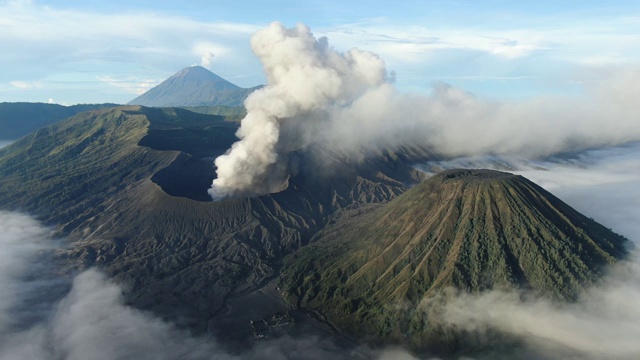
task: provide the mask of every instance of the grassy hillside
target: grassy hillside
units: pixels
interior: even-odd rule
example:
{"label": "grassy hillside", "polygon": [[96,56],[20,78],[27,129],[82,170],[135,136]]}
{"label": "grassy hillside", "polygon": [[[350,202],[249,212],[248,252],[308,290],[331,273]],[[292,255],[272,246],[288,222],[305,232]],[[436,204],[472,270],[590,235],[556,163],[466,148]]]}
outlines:
{"label": "grassy hillside", "polygon": [[495,289],[507,290],[524,289],[536,295],[559,300],[574,300],[579,292],[599,278],[603,265],[612,263],[625,255],[625,239],[580,214],[546,191],[522,177],[488,170],[454,170],[441,173],[423,182],[386,205],[380,205],[367,212],[350,214],[320,233],[314,243],[287,258],[280,282],[290,302],[301,307],[318,310],[338,327],[351,334],[380,341],[405,342],[416,348],[444,346],[459,339],[437,326],[437,315],[430,316],[430,299],[435,299],[449,288],[474,293]]}

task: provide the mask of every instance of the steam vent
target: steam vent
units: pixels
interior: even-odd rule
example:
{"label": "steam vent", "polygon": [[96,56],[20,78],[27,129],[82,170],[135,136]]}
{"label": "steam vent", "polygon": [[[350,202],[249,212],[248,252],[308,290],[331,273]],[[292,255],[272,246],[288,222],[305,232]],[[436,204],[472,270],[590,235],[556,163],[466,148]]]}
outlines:
{"label": "steam vent", "polygon": [[378,339],[400,338],[416,344],[433,334],[432,322],[426,311],[416,311],[421,304],[450,288],[465,292],[477,293],[493,289],[509,290],[522,289],[539,296],[560,300],[574,300],[579,292],[601,276],[604,265],[613,263],[624,256],[626,239],[581,214],[545,190],[521,176],[490,170],[451,170],[437,174],[390,202],[364,215],[344,217],[334,225],[321,233],[316,242],[287,259],[282,282],[292,303],[322,311],[337,327],[360,336]]}

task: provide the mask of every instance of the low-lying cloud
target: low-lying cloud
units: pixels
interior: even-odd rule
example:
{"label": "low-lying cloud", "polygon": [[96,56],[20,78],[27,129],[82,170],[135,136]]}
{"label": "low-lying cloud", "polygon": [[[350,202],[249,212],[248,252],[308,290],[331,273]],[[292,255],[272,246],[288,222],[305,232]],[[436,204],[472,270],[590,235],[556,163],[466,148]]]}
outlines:
{"label": "low-lying cloud", "polygon": [[[522,339],[539,353],[551,355],[555,358],[610,359],[637,359],[640,354],[640,344],[638,340],[640,333],[640,278],[640,264],[634,261],[621,264],[599,285],[587,292],[574,304],[559,304],[544,300],[522,301],[518,293],[490,292],[480,296],[461,295],[447,305],[445,319],[456,328],[481,332],[490,329],[497,329],[511,335],[515,335]],[[639,258],[636,252],[634,259]]]}
{"label": "low-lying cloud", "polygon": [[215,343],[192,337],[186,332],[149,314],[125,306],[121,289],[96,270],[88,270],[76,276],[72,281],[63,277],[48,276],[54,269],[51,256],[58,242],[50,237],[51,232],[29,216],[14,213],[0,212],[0,313],[0,359],[186,359],[211,359],[213,354],[221,355],[216,349]]}

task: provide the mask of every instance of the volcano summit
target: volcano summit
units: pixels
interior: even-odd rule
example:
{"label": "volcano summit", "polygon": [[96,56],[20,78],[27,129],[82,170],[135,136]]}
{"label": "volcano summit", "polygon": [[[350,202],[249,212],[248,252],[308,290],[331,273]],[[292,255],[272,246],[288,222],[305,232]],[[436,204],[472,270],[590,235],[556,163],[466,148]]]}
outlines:
{"label": "volcano summit", "polygon": [[242,106],[244,99],[253,91],[259,87],[245,89],[233,84],[201,66],[192,66],[183,69],[160,84],[132,100],[127,104],[160,107],[189,107],[222,105],[227,106]]}

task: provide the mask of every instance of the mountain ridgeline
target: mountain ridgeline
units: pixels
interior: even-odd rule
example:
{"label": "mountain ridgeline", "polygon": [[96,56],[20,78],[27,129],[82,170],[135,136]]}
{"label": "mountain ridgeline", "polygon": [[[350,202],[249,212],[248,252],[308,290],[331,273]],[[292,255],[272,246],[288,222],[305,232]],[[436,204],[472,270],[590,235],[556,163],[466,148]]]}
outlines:
{"label": "mountain ridgeline", "polygon": [[16,140],[38,129],[70,117],[81,112],[98,109],[102,109],[117,106],[116,104],[82,104],[70,106],[66,106],[55,104],[18,102],[16,103],[6,103],[0,103],[0,140]]}
{"label": "mountain ridgeline", "polygon": [[433,176],[392,201],[365,214],[347,216],[320,232],[312,244],[287,257],[280,283],[291,303],[318,311],[339,328],[363,338],[409,344],[415,348],[437,348],[457,339],[438,328],[437,317],[429,317],[429,300],[441,295],[449,288],[475,293],[491,290],[527,290],[536,295],[559,300],[575,300],[578,294],[600,277],[605,265],[612,264],[626,254],[625,239],[579,213],[537,185],[520,176],[489,170],[449,170]]}
{"label": "mountain ridgeline", "polygon": [[201,66],[192,66],[183,69],[160,84],[129,102],[128,105],[141,105],[151,107],[192,107],[215,106],[226,106],[235,107],[242,106],[245,98],[253,91],[261,87],[242,88],[233,84]]}

